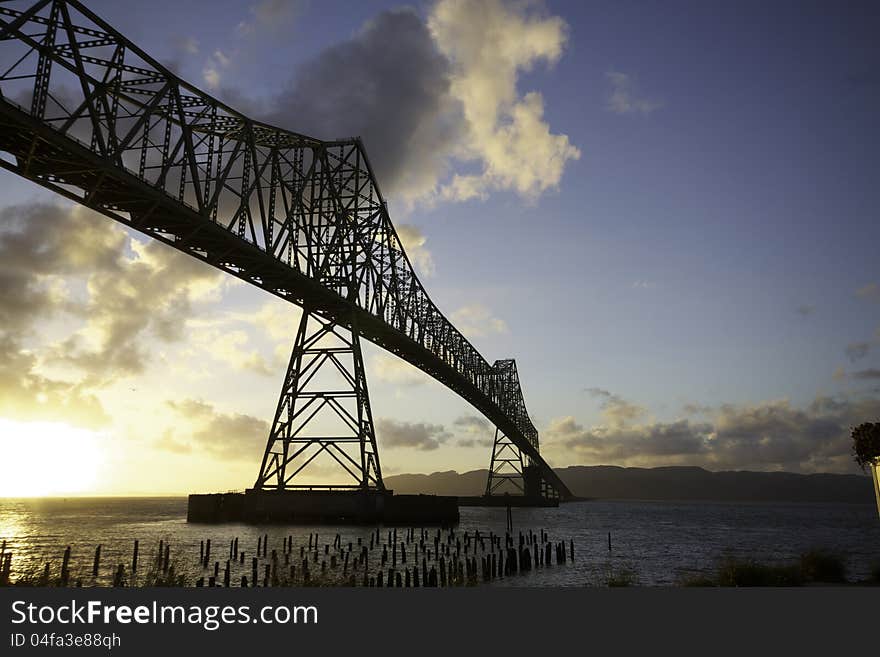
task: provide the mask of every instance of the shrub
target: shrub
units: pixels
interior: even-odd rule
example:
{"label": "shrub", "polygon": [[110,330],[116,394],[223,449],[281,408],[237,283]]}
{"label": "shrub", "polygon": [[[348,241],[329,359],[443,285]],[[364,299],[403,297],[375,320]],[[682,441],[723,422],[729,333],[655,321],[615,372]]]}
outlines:
{"label": "shrub", "polygon": [[868,422],[859,425],[852,429],[852,434],[853,444],[852,449],[855,460],[864,471],[866,465],[876,464],[880,456],[880,423],[874,423]]}

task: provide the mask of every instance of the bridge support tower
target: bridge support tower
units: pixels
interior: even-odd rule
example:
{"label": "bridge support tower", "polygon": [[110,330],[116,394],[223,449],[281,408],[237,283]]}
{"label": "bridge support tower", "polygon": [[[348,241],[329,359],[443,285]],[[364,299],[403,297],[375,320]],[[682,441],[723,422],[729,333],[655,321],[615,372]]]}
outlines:
{"label": "bridge support tower", "polygon": [[526,483],[524,477],[524,465],[521,450],[502,432],[496,427],[495,436],[490,463],[486,492],[486,496],[509,494],[526,495]]}
{"label": "bridge support tower", "polygon": [[[354,316],[348,328],[313,313],[308,307],[304,308],[260,469],[254,488],[267,491],[314,489],[368,490],[384,491],[359,334]],[[321,468],[317,478],[327,481],[335,473],[341,477],[340,483],[316,485],[303,481],[315,468]]]}

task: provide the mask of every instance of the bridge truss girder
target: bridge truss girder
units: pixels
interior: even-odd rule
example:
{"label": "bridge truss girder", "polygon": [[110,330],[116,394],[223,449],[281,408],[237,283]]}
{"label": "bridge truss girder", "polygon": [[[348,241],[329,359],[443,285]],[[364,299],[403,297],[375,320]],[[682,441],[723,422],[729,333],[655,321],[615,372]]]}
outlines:
{"label": "bridge truss girder", "polygon": [[4,2],[0,12],[0,150],[12,154],[12,160],[0,157],[0,166],[298,305],[308,305],[316,315],[348,328],[356,321],[361,335],[422,369],[474,405],[540,469],[545,482],[564,498],[571,493],[540,456],[538,434],[527,413],[513,360],[490,364],[433,304],[417,277],[394,228],[360,139],[322,141],[251,120],[175,76],[76,0],[40,0],[36,2]]}

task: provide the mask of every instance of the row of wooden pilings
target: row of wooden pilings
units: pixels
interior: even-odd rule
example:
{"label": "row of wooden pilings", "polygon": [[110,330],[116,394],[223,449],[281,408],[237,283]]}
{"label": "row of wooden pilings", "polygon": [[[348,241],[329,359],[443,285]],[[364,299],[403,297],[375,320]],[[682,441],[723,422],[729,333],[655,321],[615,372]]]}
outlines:
{"label": "row of wooden pilings", "polygon": [[[388,529],[386,538],[379,527],[369,535],[344,544],[340,534],[335,534],[331,543],[319,543],[319,533],[309,534],[308,544],[295,547],[293,535],[283,537],[282,548],[269,550],[269,534],[258,536],[256,548],[249,558],[239,537],[231,538],[225,560],[212,560],[212,539],[200,540],[198,568],[203,572],[194,580],[175,570],[170,542],[160,540],[145,577],[138,579],[139,542],[135,539],[130,566],[119,562],[113,571],[112,586],[147,585],[185,586],[188,581],[198,587],[328,585],[380,587],[427,587],[468,586],[528,572],[534,569],[564,564],[574,558],[574,543],[551,542],[545,530],[520,532],[517,539],[509,531],[503,534],[447,530],[405,529],[398,539],[398,528]],[[82,586],[82,577],[71,583],[70,572],[71,549],[65,548],[59,577],[51,581],[60,586]],[[0,562],[0,583],[9,581],[12,558],[4,542]],[[91,584],[98,584],[102,546],[98,545],[94,553]],[[50,584],[50,564],[46,562],[42,582]]]}

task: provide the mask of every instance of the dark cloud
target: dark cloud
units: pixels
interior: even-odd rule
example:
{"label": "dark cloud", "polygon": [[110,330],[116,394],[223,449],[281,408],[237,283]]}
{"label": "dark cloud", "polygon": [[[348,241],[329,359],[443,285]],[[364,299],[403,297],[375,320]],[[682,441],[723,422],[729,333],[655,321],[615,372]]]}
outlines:
{"label": "dark cloud", "polygon": [[587,429],[570,417],[553,422],[545,434],[549,440],[562,442],[566,449],[573,450],[584,456],[602,459],[612,463],[624,462],[633,458],[672,457],[705,453],[705,435],[710,429],[710,425],[703,423],[694,424],[687,420],[667,424],[661,423],[632,427],[617,426],[612,428],[602,427]]}
{"label": "dark cloud", "polygon": [[443,426],[426,423],[399,422],[388,418],[382,418],[376,423],[377,437],[384,445],[392,448],[397,447],[410,447],[425,451],[435,450],[450,438],[451,434],[446,431]]}
{"label": "dark cloud", "polygon": [[852,343],[846,346],[845,353],[849,360],[854,363],[866,357],[869,353],[871,348],[871,344],[867,342],[860,342],[858,343]]}
{"label": "dark cloud", "polygon": [[880,379],[880,369],[872,368],[856,371],[851,374],[852,378],[860,380],[871,380]]}
{"label": "dark cloud", "polygon": [[870,418],[880,417],[880,399],[840,399],[832,397],[819,397],[804,408],[793,407],[788,401],[775,401],[749,405],[723,405],[715,410],[707,421],[696,422],[688,418],[673,422],[625,423],[609,426],[584,427],[570,417],[554,421],[545,433],[550,450],[565,450],[591,462],[637,465],[698,465],[715,469],[734,469],[812,471],[856,471],[851,456],[850,428]]}
{"label": "dark cloud", "polygon": [[385,194],[414,195],[430,189],[444,166],[450,147],[460,134],[463,119],[449,95],[449,62],[438,51],[424,21],[413,10],[401,9],[382,13],[367,23],[353,39],[328,48],[299,68],[293,82],[275,99],[273,108],[265,118],[268,122],[323,139],[362,137]]}
{"label": "dark cloud", "polygon": [[453,422],[454,430],[457,435],[461,436],[456,443],[460,448],[480,447],[487,448],[492,447],[494,440],[494,428],[485,418],[475,415],[466,415],[456,418]]}
{"label": "dark cloud", "polygon": [[815,306],[808,304],[801,304],[795,308],[795,312],[800,316],[805,317],[811,315],[815,310]]}
{"label": "dark cloud", "polygon": [[187,439],[182,439],[169,430],[154,445],[158,448],[178,453],[201,452],[219,459],[228,460],[252,460],[259,457],[265,448],[269,427],[266,421],[247,414],[227,413],[220,412],[211,404],[199,400],[187,399],[179,402],[167,401],[168,405],[189,422],[194,428],[188,431]]}

